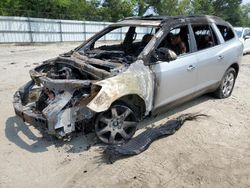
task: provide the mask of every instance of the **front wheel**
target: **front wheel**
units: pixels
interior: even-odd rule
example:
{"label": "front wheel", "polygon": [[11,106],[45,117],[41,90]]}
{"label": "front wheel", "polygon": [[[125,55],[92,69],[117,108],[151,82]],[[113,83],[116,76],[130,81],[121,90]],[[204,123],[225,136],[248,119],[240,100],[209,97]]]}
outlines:
{"label": "front wheel", "polygon": [[136,130],[138,119],[135,113],[127,106],[122,104],[122,105],[116,104],[118,105],[114,105],[108,110],[99,114],[96,120],[95,127],[95,131],[98,138],[103,142],[109,144],[120,144],[125,142],[132,138]]}
{"label": "front wheel", "polygon": [[220,85],[217,90],[216,90],[214,94],[215,96],[216,97],[220,99],[226,98],[230,96],[233,90],[236,78],[236,72],[234,68],[229,68],[226,72],[223,77]]}

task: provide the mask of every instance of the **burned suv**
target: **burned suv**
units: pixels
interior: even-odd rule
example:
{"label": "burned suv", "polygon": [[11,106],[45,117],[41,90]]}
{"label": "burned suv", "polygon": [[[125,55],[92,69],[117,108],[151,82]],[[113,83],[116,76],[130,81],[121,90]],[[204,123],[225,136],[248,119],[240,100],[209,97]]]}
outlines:
{"label": "burned suv", "polygon": [[125,19],[111,25],[92,37],[77,48],[56,58],[45,61],[39,66],[30,71],[31,80],[17,91],[14,96],[14,107],[17,115],[30,124],[44,128],[49,133],[61,138],[79,129],[84,130],[90,129],[94,130],[98,138],[105,143],[112,144],[122,143],[130,139],[136,131],[138,122],[150,115],[160,113],[163,109],[167,109],[205,93],[212,93],[219,98],[225,98],[231,95],[238,72],[243,50],[242,44],[237,37],[230,24],[217,17],[211,16],[191,16],[187,17],[134,17]]}

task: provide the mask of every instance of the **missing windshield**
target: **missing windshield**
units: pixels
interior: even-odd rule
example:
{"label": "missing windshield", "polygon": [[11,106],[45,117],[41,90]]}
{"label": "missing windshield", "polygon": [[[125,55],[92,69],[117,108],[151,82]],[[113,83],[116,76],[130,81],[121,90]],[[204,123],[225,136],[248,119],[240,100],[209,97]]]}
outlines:
{"label": "missing windshield", "polygon": [[[130,64],[134,62],[158,30],[158,27],[150,26],[123,26],[119,27],[109,27],[97,37],[91,40],[86,44],[79,50],[80,53],[85,55],[90,58],[94,58],[104,60],[125,64]],[[88,48],[85,47],[88,46]]]}

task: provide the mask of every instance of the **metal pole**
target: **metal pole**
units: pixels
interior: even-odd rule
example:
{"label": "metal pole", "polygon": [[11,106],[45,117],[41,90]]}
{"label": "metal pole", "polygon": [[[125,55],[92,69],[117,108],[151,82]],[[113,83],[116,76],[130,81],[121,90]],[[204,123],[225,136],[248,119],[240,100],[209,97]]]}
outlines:
{"label": "metal pole", "polygon": [[84,37],[84,41],[88,40],[87,39],[86,32],[86,24],[87,23],[83,22],[83,27]]}
{"label": "metal pole", "polygon": [[122,26],[120,29],[120,41],[122,41],[122,36],[123,32],[122,31]]}
{"label": "metal pole", "polygon": [[33,43],[33,38],[31,26],[31,22],[30,17],[27,17],[28,27],[29,30],[28,31],[30,39],[30,42]]}
{"label": "metal pole", "polygon": [[[106,41],[106,33],[104,36],[104,41]],[[104,26],[103,30],[106,26],[105,23],[103,23],[103,28]]]}
{"label": "metal pole", "polygon": [[60,42],[63,42],[62,31],[62,23],[60,19],[59,23],[60,35]]}

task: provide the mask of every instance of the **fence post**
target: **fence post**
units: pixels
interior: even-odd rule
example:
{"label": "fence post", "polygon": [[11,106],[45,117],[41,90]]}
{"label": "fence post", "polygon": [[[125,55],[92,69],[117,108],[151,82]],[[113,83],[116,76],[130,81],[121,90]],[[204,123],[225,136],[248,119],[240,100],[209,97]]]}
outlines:
{"label": "fence post", "polygon": [[60,42],[63,42],[62,31],[62,21],[60,19],[59,23],[59,27],[60,37]]}
{"label": "fence post", "polygon": [[87,23],[83,22],[83,27],[84,37],[84,41],[88,40],[87,39],[86,32],[86,24]]}
{"label": "fence post", "polygon": [[123,32],[122,31],[122,26],[120,29],[120,41],[122,41],[122,36]]}
{"label": "fence post", "polygon": [[31,26],[31,22],[30,17],[27,17],[28,27],[28,31],[31,44],[32,42],[33,44],[33,38]]}
{"label": "fence post", "polygon": [[[105,21],[103,24],[103,30],[106,26]],[[106,33],[104,36],[104,41],[106,41]]]}

